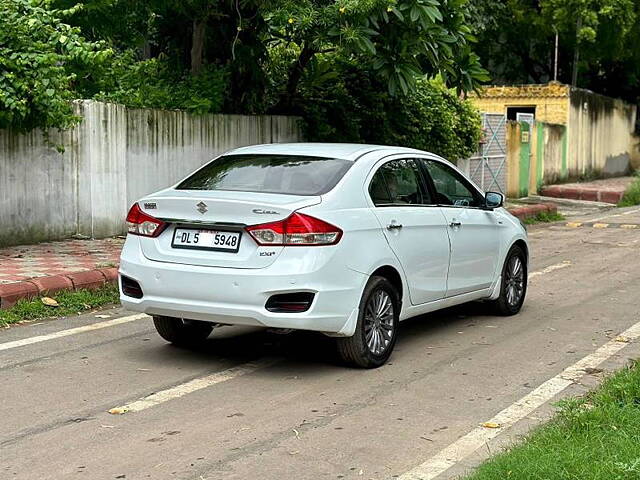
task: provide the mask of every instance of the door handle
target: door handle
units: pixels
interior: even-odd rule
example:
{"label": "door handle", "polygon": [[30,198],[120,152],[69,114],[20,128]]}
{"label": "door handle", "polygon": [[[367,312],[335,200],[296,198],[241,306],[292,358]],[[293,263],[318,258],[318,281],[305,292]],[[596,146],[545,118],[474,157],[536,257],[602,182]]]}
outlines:
{"label": "door handle", "polygon": [[450,223],[450,227],[455,228],[455,227],[459,227],[461,226],[461,222],[453,221]]}
{"label": "door handle", "polygon": [[387,227],[388,230],[400,229],[404,226],[401,224],[396,224],[394,223],[387,225]]}

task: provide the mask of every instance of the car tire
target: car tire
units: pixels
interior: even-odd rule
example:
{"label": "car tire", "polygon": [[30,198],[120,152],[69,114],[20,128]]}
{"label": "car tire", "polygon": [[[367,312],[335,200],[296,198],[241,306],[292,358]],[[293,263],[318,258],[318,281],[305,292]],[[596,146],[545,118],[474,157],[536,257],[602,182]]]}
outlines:
{"label": "car tire", "polygon": [[204,341],[209,336],[215,325],[208,322],[184,320],[179,318],[163,316],[153,316],[154,326],[161,337],[167,341],[176,345],[183,346],[191,346]]}
{"label": "car tire", "polygon": [[338,354],[345,363],[362,368],[376,368],[382,365],[389,359],[396,341],[399,322],[400,304],[400,298],[397,290],[390,281],[383,277],[373,276],[368,282],[364,290],[359,306],[359,312],[354,336],[337,339]]}
{"label": "car tire", "polygon": [[502,270],[502,277],[500,295],[492,304],[496,313],[503,316],[509,316],[517,314],[523,305],[527,289],[527,260],[526,255],[521,247],[513,245],[507,255]]}

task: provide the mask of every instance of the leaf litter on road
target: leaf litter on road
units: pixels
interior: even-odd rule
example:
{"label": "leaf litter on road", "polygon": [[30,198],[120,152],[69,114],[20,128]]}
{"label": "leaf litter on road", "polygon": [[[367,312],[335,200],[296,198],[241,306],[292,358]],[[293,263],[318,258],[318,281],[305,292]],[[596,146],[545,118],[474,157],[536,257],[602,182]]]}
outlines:
{"label": "leaf litter on road", "polygon": [[41,297],[41,301],[44,305],[52,307],[59,307],[59,303],[54,299],[50,297]]}

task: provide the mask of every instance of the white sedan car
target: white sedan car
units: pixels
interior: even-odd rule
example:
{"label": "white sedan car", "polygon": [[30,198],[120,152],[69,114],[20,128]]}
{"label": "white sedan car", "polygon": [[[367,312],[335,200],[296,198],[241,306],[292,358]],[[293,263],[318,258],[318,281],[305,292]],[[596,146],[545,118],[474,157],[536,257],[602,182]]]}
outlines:
{"label": "white sedan car", "polygon": [[474,300],[492,301],[499,314],[514,315],[520,310],[526,294],[529,251],[526,231],[519,220],[502,208],[504,197],[498,193],[483,193],[452,164],[433,154],[408,148],[355,144],[294,143],[253,146],[236,149],[215,159],[174,186],[145,197],[133,205],[127,217],[128,231],[120,262],[121,301],[125,307],[152,315],[158,333],[169,342],[187,344],[204,340],[215,325],[247,325],[317,331],[336,337],[339,354],[350,364],[368,368],[382,365],[389,357],[396,342],[399,320]]}

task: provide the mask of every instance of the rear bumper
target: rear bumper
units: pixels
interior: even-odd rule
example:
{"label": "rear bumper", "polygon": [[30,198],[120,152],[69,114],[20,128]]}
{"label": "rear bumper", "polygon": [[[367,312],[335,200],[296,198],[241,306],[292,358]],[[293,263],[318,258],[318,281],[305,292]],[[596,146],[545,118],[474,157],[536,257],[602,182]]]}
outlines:
{"label": "rear bumper", "polygon": [[[332,261],[331,247],[301,247],[285,248],[280,257],[271,266],[259,269],[248,269],[209,267],[175,264],[149,260],[142,254],[138,239],[129,235],[122,251],[119,273],[139,282],[144,296],[138,299],[121,294],[121,302],[128,309],[154,315],[162,315],[236,325],[249,325],[276,328],[311,330],[337,335],[352,335],[360,297],[367,279],[366,275],[347,268],[344,262]],[[303,313],[274,313],[266,310],[265,305],[270,295],[303,291],[313,292],[315,296],[310,308]]]}

